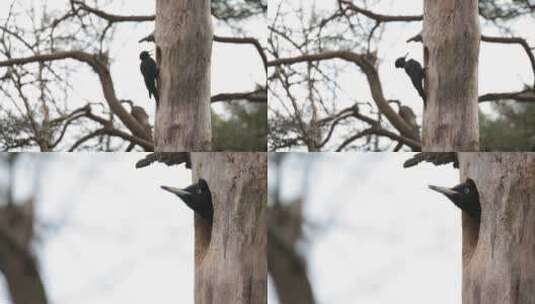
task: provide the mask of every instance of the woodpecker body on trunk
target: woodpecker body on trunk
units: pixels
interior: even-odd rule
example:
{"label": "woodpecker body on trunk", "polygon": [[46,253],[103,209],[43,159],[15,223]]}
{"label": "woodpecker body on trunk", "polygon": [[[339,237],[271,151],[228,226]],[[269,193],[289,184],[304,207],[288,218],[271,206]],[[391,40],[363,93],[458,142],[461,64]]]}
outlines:
{"label": "woodpecker body on trunk", "polygon": [[159,102],[159,96],[156,84],[157,79],[158,75],[158,69],[155,61],[152,59],[147,51],[140,52],[140,58],[141,62],[140,66],[140,70],[143,76],[145,84],[147,88],[149,94],[149,98],[154,96],[157,106]]}
{"label": "woodpecker body on trunk", "polygon": [[207,182],[203,179],[199,179],[198,183],[189,186],[183,189],[175,188],[176,187],[161,186],[161,188],[176,195],[182,199],[182,201],[198,215],[212,224],[213,216],[213,208],[211,194]]}
{"label": "woodpecker body on trunk", "polygon": [[411,59],[407,61],[406,56],[398,58],[395,62],[395,68],[403,68],[411,80],[413,85],[423,100],[424,108],[426,107],[426,98],[424,88],[424,84],[425,72],[422,66],[418,61]]}
{"label": "woodpecker body on trunk", "polygon": [[467,179],[465,183],[460,184],[451,188],[441,187],[430,185],[429,188],[433,190],[443,194],[447,197],[458,207],[463,211],[476,220],[480,221],[481,212],[481,208],[479,200],[479,196],[475,182],[471,179]]}

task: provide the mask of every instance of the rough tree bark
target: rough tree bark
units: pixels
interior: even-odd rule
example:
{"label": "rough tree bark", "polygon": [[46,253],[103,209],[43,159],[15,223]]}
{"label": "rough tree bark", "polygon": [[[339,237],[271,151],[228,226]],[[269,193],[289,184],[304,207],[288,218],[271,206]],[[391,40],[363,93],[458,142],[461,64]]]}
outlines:
{"label": "rough tree bark", "polygon": [[159,69],[159,88],[160,96],[159,107],[156,114],[155,133],[155,150],[167,152],[186,151],[211,151],[210,83],[211,49],[213,34],[211,20],[210,0],[183,1],[169,0],[156,0],[156,14],[155,37],[157,48],[157,57]]}
{"label": "rough tree bark", "polygon": [[426,71],[425,88],[427,99],[427,107],[424,112],[422,137],[423,151],[479,151],[478,100],[478,68],[479,46],[481,36],[478,13],[478,0],[445,0],[441,1],[424,1],[424,21],[422,34],[424,46],[424,54]]}
{"label": "rough tree bark", "polygon": [[207,181],[211,191],[214,208],[214,219],[212,227],[200,217],[195,216],[195,303],[200,304],[227,303],[240,304],[267,303],[267,218],[266,214],[267,202],[267,153],[228,153],[220,152],[218,153],[191,153],[191,159],[194,181],[203,178]]}
{"label": "rough tree bark", "polygon": [[47,304],[47,299],[44,286],[37,268],[37,262],[31,250],[31,243],[33,236],[33,227],[34,217],[33,198],[24,203],[0,207],[0,271],[4,274],[8,287],[10,297],[13,304]]}
{"label": "rough tree bark", "polygon": [[476,182],[480,198],[482,212],[481,225],[463,214],[463,304],[493,303],[508,304],[535,303],[535,154],[527,153],[460,153],[459,159],[462,179],[469,177]]}

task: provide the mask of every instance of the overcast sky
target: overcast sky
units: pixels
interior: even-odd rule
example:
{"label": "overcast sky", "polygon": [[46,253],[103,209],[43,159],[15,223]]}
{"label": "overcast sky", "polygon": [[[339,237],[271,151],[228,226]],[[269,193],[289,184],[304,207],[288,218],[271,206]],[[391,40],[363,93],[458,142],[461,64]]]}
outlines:
{"label": "overcast sky", "polygon": [[[283,198],[290,199],[300,195],[304,179],[308,178],[309,192],[304,193],[306,222],[313,224],[306,227],[307,241],[300,245],[301,254],[308,257],[308,269],[317,303],[351,304],[356,303],[378,304],[385,303],[461,303],[461,213],[444,197],[428,189],[427,185],[453,186],[459,182],[458,171],[449,166],[435,167],[427,164],[408,169],[402,169],[402,163],[410,157],[411,153],[343,153],[301,154],[295,153],[284,163],[283,180]],[[313,158],[307,177],[303,176],[303,163]],[[269,303],[278,303],[270,285]],[[270,167],[270,183],[274,182],[275,175]]]}
{"label": "overcast sky", "polygon": [[[117,23],[115,36],[111,46],[110,55],[112,59],[111,70],[117,95],[121,99],[131,99],[134,103],[147,109],[153,122],[154,116],[154,100],[148,100],[148,94],[139,71],[139,53],[144,50],[153,50],[153,43],[137,43],[140,39],[146,36],[154,30],[154,22],[143,22],[141,23]],[[249,45],[244,45],[213,43],[212,69],[212,95],[220,93],[250,92],[256,89],[255,84],[265,84],[265,71],[261,60],[255,48]],[[89,68],[82,64],[78,64],[81,68],[71,75],[74,86],[74,94],[69,102],[73,109],[88,102],[103,102],[104,100],[100,84],[97,75]],[[155,13],[155,1],[137,1],[115,0],[108,5],[102,6],[102,9],[110,13],[122,15],[150,15]],[[242,30],[246,35],[254,37],[264,43],[267,32],[265,18],[255,17],[248,22],[244,22]],[[16,7],[18,11],[34,6],[39,7],[46,2],[49,8],[66,12],[66,8],[70,7],[68,0],[16,0]],[[213,19],[214,34],[222,36],[241,36],[233,32],[226,25]],[[0,5],[0,24],[4,21],[7,15],[11,0],[1,0]],[[216,104],[211,107],[218,113],[222,113],[222,104]],[[18,16],[17,23],[27,22],[27,18]],[[0,56],[0,61],[5,59]],[[12,56],[17,57],[18,53]]]}
{"label": "overcast sky", "polygon": [[[143,304],[150,303],[193,303],[193,213],[176,197],[160,189],[160,185],[183,187],[191,185],[191,173],[182,166],[168,167],[159,163],[143,169],[135,169],[133,164],[144,155],[139,153],[73,154],[33,154],[33,159],[44,160],[38,165],[25,154],[24,166],[17,171],[17,198],[22,199],[31,193],[35,171],[41,171],[41,184],[38,190],[36,240],[35,246],[41,271],[51,303],[59,304],[84,303],[112,304],[123,303]],[[0,304],[6,303],[7,290],[0,275]],[[0,181],[5,181],[5,172],[1,172]]]}
{"label": "overcast sky", "polygon": [[[404,71],[394,67],[394,61],[408,52],[410,57],[422,63],[422,45],[418,43],[408,43],[404,42],[421,31],[422,22],[392,22],[381,25],[384,31],[378,44],[372,44],[372,50],[378,50],[379,66],[379,74],[383,87],[383,91],[387,99],[399,99],[402,103],[411,107],[417,115],[420,125],[423,106],[421,100]],[[481,43],[479,62],[479,90],[480,94],[492,92],[509,92],[523,89],[523,84],[533,84],[533,74],[529,60],[522,48],[517,45],[512,45]],[[330,60],[339,67],[346,67],[336,77],[336,82],[341,88],[341,94],[335,98],[338,110],[349,106],[357,102],[372,102],[368,83],[365,76],[357,66],[338,60]],[[282,2],[282,12],[288,12],[302,7],[309,17],[313,7],[321,19],[334,14],[338,6],[338,0],[270,0],[268,10],[268,23],[271,25],[276,12]],[[367,1],[371,10],[379,14],[404,15],[418,15],[423,14],[423,1],[406,1],[382,0],[380,1]],[[535,23],[531,17],[520,18],[512,24],[516,35],[527,39],[531,45],[535,44],[535,31],[527,31],[526,28],[534,28]],[[300,32],[302,23],[308,24],[306,19],[294,14],[287,14],[283,22],[296,32]],[[487,35],[506,36],[493,27],[481,21],[482,33]],[[490,113],[490,103],[485,103],[479,106],[486,113]],[[270,106],[280,108],[279,102],[271,101]],[[353,20],[369,20],[362,16],[354,16]],[[298,51],[291,56],[301,55]],[[306,64],[300,64],[302,68],[306,68]],[[303,91],[300,96],[307,96]],[[353,1],[360,4],[364,1]],[[377,30],[376,36],[382,32]],[[333,33],[323,32],[327,35]],[[284,53],[280,57],[288,55]]]}

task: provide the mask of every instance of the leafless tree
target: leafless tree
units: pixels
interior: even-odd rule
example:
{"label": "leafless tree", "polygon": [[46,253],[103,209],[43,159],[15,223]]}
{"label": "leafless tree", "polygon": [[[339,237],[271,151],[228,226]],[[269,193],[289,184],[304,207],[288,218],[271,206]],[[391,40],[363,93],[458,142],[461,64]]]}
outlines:
{"label": "leafless tree", "polygon": [[[281,194],[285,184],[284,180],[285,159],[291,154],[277,153],[270,156],[270,169],[275,172],[276,176],[273,183],[270,183],[270,203],[268,215],[269,226],[268,231],[268,262],[270,275],[279,299],[280,303],[311,304],[316,302],[313,289],[307,269],[309,260],[298,250],[298,243],[304,241],[303,229],[307,222],[303,214],[303,210],[305,203],[305,199],[302,195],[291,201],[284,201]],[[305,165],[309,168],[313,164],[309,162]],[[304,182],[303,193],[307,190]],[[304,178],[308,180],[309,176]]]}
{"label": "leafless tree", "polygon": [[47,293],[44,286],[42,277],[39,271],[37,259],[33,251],[31,244],[35,237],[34,233],[35,211],[34,205],[35,197],[35,192],[27,199],[23,201],[16,201],[13,194],[15,186],[15,167],[17,160],[21,158],[19,154],[0,154],[0,166],[7,168],[8,181],[7,185],[2,185],[5,190],[5,194],[0,199],[0,272],[5,276],[10,298],[14,304],[30,303],[43,304],[48,303]]}
{"label": "leafless tree", "polygon": [[[110,65],[113,61],[108,55],[108,49],[114,38],[113,33],[117,27],[127,23],[154,22],[156,15],[114,15],[100,8],[101,0],[92,6],[83,1],[69,0],[62,11],[49,10],[46,4],[25,7],[13,0],[0,28],[0,67],[6,67],[2,71],[0,92],[6,101],[0,105],[0,144],[3,151],[38,150],[43,151],[66,150],[73,151],[82,149],[93,150],[115,151],[127,146],[126,150],[130,151],[135,147],[148,151],[155,149],[152,132],[140,117],[148,117],[142,107],[126,109],[123,102],[132,103],[131,98],[117,96],[114,79],[110,73]],[[72,90],[81,85],[72,81],[71,76],[87,66],[98,76],[104,100],[84,99],[85,104],[76,109],[72,104]],[[265,12],[262,0],[234,6],[230,8],[219,1],[214,1],[214,6],[203,8],[210,10],[215,17],[237,26],[242,19],[259,16]],[[230,101],[240,98],[265,102],[267,98],[264,90],[256,93],[243,92],[220,95],[205,102]],[[246,43],[254,45],[265,59],[262,48],[256,39],[249,37],[219,37],[222,43]],[[25,21],[32,23],[29,28]]]}
{"label": "leafless tree", "polygon": [[[518,1],[508,5],[492,0],[470,2],[473,15],[466,14],[468,4],[457,7],[449,14],[440,14],[441,8],[432,9],[433,4],[425,2],[425,13],[418,15],[387,15],[370,9],[371,3],[367,1],[338,0],[332,11],[316,9],[314,3],[305,3],[299,6],[290,1],[276,1],[273,6],[273,14],[269,22],[268,51],[269,55],[270,127],[269,150],[305,149],[309,151],[348,150],[398,151],[404,146],[412,150],[449,150],[478,150],[477,103],[510,99],[520,102],[535,102],[534,85],[526,85],[524,90],[516,92],[500,92],[471,97],[469,103],[453,94],[447,95],[448,90],[461,91],[463,96],[473,96],[465,92],[470,87],[472,91],[477,90],[477,64],[464,66],[465,60],[452,60],[462,57],[463,48],[446,49],[445,45],[434,45],[442,51],[424,54],[431,68],[426,72],[427,93],[430,100],[424,116],[422,142],[418,124],[414,123],[414,112],[393,92],[385,92],[379,69],[378,46],[384,33],[403,23],[423,23],[423,36],[416,33],[411,37],[400,37],[408,42],[424,42],[426,49],[438,41],[431,34],[445,31],[462,45],[464,31],[454,27],[444,28],[441,18],[451,17],[463,24],[471,24],[470,44],[463,44],[470,49],[471,62],[477,62],[479,39],[485,43],[496,43],[521,46],[524,53],[528,58],[535,77],[535,59],[531,46],[526,39],[515,36],[510,30],[502,36],[479,35],[479,17],[496,27],[511,29],[510,23],[517,18],[533,14],[535,8],[527,1]],[[340,87],[339,74],[356,67],[363,75],[372,98],[368,100],[343,100],[344,92],[356,89],[352,87]],[[445,66],[458,72],[449,78],[442,77],[439,85],[435,82],[440,73],[446,73]],[[440,5],[449,5],[455,1],[446,1]],[[341,108],[341,103],[354,105]],[[449,112],[437,119],[439,113]],[[452,108],[449,103],[461,105]],[[460,136],[461,130],[468,135]],[[383,63],[393,65],[392,61]]]}

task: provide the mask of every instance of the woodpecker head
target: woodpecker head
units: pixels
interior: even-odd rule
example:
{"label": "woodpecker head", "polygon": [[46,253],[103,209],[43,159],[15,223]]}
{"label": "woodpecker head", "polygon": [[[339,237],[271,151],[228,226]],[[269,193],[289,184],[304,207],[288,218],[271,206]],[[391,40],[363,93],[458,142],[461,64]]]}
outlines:
{"label": "woodpecker head", "polygon": [[186,205],[192,209],[195,213],[211,222],[213,215],[213,211],[211,193],[208,186],[207,182],[201,178],[197,183],[189,186],[183,189],[173,187],[165,186],[160,187],[165,190],[174,194],[182,199]]}
{"label": "woodpecker head", "polygon": [[447,197],[458,207],[469,214],[471,216],[477,219],[479,219],[481,211],[479,200],[479,196],[475,182],[471,179],[468,179],[463,183],[455,186],[451,188],[442,187],[430,185],[429,188],[433,190],[443,194]]}
{"label": "woodpecker head", "polygon": [[194,196],[201,197],[205,197],[210,194],[209,188],[207,182],[201,178],[197,183],[189,186],[183,189],[173,187],[165,186],[160,186],[165,190],[170,192],[180,197],[183,201],[190,200]]}
{"label": "woodpecker head", "polygon": [[140,60],[143,60],[141,61],[148,59],[146,58],[150,58],[150,56],[148,52],[146,51],[142,51],[139,56]]}
{"label": "woodpecker head", "polygon": [[405,65],[405,60],[408,55],[408,52],[405,56],[401,57],[398,58],[395,62],[395,67],[398,68],[403,68]]}

